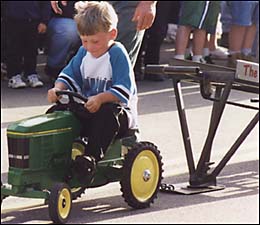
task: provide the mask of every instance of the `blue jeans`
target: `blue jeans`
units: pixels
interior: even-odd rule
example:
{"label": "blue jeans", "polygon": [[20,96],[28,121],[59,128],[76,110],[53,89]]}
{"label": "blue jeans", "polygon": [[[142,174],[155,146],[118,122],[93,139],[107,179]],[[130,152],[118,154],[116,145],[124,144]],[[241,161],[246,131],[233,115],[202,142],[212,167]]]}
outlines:
{"label": "blue jeans", "polygon": [[[68,59],[68,58],[73,51],[77,51],[77,50],[81,44],[81,43],[77,30],[76,24],[74,20],[69,18],[58,18],[54,17],[49,21],[47,35],[48,43],[47,66],[51,68],[57,69],[61,69],[65,66]],[[59,74],[54,74],[57,75]]]}

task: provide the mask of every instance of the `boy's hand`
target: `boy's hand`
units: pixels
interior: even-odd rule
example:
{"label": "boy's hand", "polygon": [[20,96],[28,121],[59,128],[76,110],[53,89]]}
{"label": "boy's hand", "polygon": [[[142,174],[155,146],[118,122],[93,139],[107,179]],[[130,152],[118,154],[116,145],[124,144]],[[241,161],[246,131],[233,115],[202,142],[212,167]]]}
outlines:
{"label": "boy's hand", "polygon": [[53,89],[49,89],[48,92],[47,96],[48,102],[53,103],[57,102],[61,97],[62,96],[58,96],[56,95],[56,91],[58,91],[61,89],[57,88],[51,88]]}
{"label": "boy's hand", "polygon": [[87,110],[91,113],[94,113],[98,111],[102,104],[101,97],[100,99],[98,95],[95,96],[89,97],[88,101],[86,101],[88,102],[84,104],[86,105],[84,105]]}

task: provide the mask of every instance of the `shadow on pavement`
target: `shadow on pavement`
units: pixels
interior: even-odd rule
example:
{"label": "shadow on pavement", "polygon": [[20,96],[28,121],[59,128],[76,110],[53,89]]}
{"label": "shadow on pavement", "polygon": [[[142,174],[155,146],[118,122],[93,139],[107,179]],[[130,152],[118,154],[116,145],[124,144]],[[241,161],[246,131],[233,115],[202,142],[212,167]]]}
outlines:
{"label": "shadow on pavement", "polygon": [[[78,224],[79,223],[93,223],[110,219],[122,218],[121,223],[127,222],[127,217],[135,215],[149,213],[164,210],[189,206],[218,201],[229,199],[239,198],[247,196],[259,194],[259,160],[252,161],[248,161],[227,165],[217,179],[218,183],[227,186],[224,190],[195,195],[185,195],[177,194],[159,193],[154,205],[147,209],[135,210],[128,207],[121,196],[115,196],[85,201],[77,201],[73,202],[71,214],[68,223]],[[48,216],[48,206],[42,206],[40,207],[30,208],[23,210],[19,210],[1,214],[1,224],[32,223],[35,221],[43,223],[51,223],[51,222]],[[175,184],[187,182],[188,174],[182,174],[180,175],[165,178],[163,182]]]}

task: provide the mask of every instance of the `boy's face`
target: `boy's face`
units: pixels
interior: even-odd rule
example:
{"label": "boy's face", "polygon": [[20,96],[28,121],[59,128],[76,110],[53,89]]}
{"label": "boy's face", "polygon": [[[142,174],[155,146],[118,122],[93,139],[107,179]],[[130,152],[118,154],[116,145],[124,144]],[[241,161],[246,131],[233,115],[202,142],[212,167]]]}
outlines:
{"label": "boy's face", "polygon": [[80,35],[83,47],[89,52],[93,55],[92,56],[97,58],[103,55],[109,48],[115,39],[117,34],[117,30],[116,29],[112,29],[110,32],[99,32],[93,35]]}

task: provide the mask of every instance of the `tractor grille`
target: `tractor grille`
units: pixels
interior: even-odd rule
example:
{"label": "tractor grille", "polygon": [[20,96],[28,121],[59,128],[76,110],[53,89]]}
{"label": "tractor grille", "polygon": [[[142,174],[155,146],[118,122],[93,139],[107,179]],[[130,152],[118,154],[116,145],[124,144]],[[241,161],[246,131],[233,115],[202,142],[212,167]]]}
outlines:
{"label": "tractor grille", "polygon": [[17,168],[28,168],[29,166],[29,139],[27,138],[20,138],[22,139],[12,138],[8,137],[8,142],[9,160],[9,166]]}

